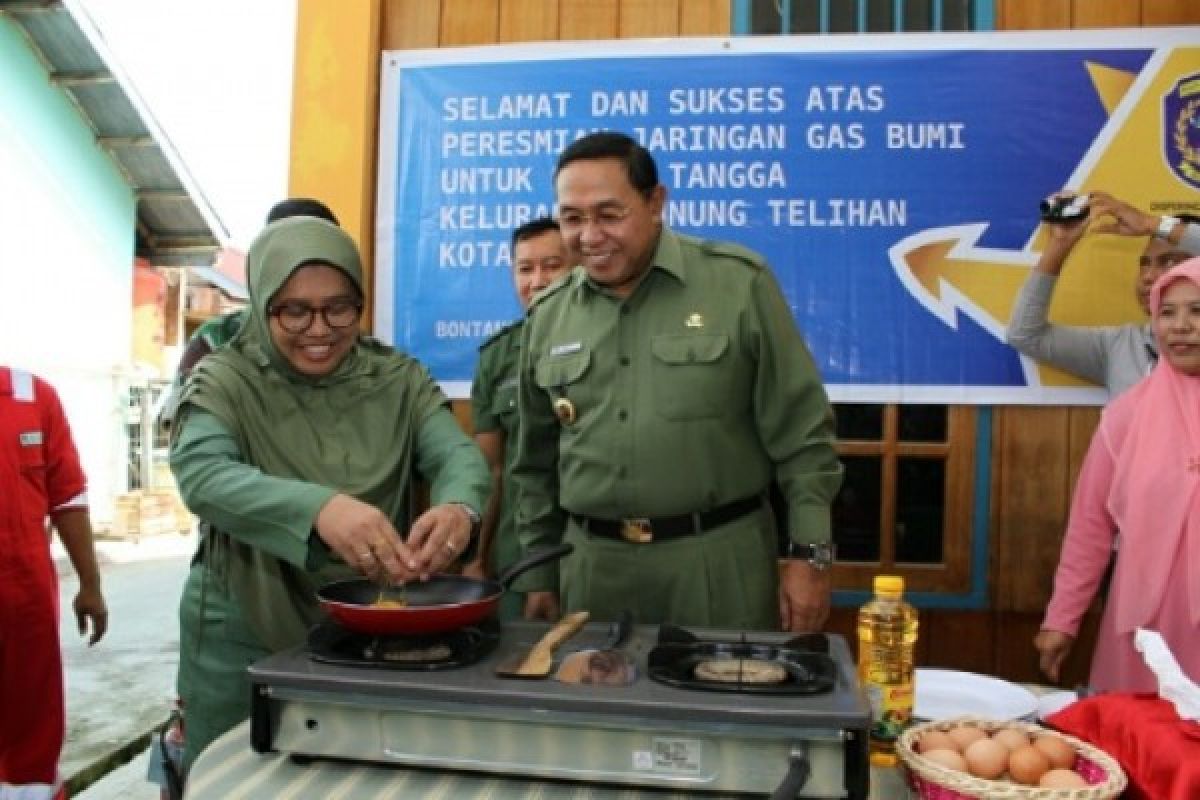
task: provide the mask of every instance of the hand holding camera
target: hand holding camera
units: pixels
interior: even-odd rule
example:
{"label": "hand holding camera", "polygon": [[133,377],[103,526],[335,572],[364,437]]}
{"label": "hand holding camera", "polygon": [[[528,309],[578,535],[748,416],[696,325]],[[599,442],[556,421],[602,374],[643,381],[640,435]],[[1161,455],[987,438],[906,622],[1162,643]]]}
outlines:
{"label": "hand holding camera", "polygon": [[1040,219],[1046,223],[1060,225],[1072,225],[1087,219],[1089,212],[1089,194],[1075,195],[1054,194],[1048,197],[1040,203]]}

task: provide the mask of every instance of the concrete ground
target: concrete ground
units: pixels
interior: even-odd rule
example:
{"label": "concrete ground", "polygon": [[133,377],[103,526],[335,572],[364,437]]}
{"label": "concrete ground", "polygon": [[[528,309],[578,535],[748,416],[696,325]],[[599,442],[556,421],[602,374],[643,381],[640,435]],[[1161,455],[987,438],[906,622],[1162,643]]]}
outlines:
{"label": "concrete ground", "polygon": [[139,541],[97,541],[97,550],[106,602],[109,610],[109,629],[103,640],[90,649],[78,633],[71,605],[79,583],[56,538],[53,547],[60,578],[61,632],[67,691],[67,732],[59,772],[77,792],[72,796],[95,800],[158,800],[159,788],[146,780],[147,735],[166,720],[172,705],[179,641],[177,617],[178,599],[196,541],[194,531],[142,537]]}

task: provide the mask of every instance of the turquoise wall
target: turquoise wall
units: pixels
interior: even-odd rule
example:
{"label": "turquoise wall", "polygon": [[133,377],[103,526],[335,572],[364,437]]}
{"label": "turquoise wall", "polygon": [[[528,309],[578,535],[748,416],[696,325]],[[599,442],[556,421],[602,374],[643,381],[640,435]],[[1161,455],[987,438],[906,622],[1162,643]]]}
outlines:
{"label": "turquoise wall", "polygon": [[30,369],[52,381],[60,391],[88,476],[93,508],[102,518],[115,493],[123,490],[125,451],[121,390],[129,372],[131,354],[132,280],[137,205],[132,191],[79,112],[63,91],[51,85],[47,70],[35,54],[20,28],[8,17],[0,13],[0,299],[0,362]]}

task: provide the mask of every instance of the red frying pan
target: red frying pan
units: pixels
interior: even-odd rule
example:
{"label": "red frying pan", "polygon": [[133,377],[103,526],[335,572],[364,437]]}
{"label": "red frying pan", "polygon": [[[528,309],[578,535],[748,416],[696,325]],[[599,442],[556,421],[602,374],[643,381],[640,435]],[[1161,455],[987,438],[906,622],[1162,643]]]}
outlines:
{"label": "red frying pan", "polygon": [[493,613],[503,593],[515,578],[529,569],[562,557],[572,551],[572,545],[564,543],[555,547],[536,551],[511,565],[495,580],[484,580],[449,574],[436,574],[426,581],[413,581],[404,585],[406,605],[398,608],[375,605],[381,591],[378,584],[365,578],[345,580],[328,584],[318,590],[317,597],[323,609],[336,621],[349,630],[370,635],[425,634],[454,630],[474,623]]}

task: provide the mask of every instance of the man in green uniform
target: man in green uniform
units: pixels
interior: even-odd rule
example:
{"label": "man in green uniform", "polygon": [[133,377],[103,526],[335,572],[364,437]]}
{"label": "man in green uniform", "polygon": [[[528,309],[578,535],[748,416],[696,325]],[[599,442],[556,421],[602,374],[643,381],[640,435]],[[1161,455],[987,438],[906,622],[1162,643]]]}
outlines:
{"label": "man in green uniform", "polygon": [[[471,405],[474,436],[488,463],[492,476],[492,489],[482,520],[477,557],[463,566],[463,574],[476,578],[492,577],[517,560],[521,552],[513,521],[513,483],[505,478],[516,455],[518,361],[523,320],[518,320],[495,334],[480,347],[480,356],[471,390]],[[512,275],[518,299],[523,310],[527,310],[534,297],[569,269],[570,263],[556,220],[541,216],[515,229],[511,237]],[[506,592],[502,598],[499,611],[502,620],[520,617],[525,599],[519,592]]]}
{"label": "man in green uniform", "polygon": [[[820,630],[829,612],[830,505],[841,483],[842,468],[835,454],[832,414],[818,373],[771,271],[756,253],[736,245],[701,241],[663,228],[665,193],[650,153],[624,134],[603,131],[575,141],[558,159],[555,181],[560,229],[577,269],[539,296],[527,315],[520,364],[518,452],[512,475],[517,484],[517,528],[526,549],[564,539],[576,548],[560,565],[527,573],[517,585],[528,593],[526,616],[552,618],[564,610],[586,609],[601,620],[630,607],[640,621],[752,629]],[[787,499],[792,557],[778,562],[774,518],[763,496],[774,478]]]}

